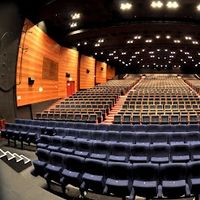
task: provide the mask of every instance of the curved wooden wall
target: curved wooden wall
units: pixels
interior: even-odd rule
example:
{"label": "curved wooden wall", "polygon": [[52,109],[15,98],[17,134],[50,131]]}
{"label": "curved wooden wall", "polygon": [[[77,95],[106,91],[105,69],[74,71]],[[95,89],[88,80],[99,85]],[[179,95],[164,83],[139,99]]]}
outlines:
{"label": "curved wooden wall", "polygon": [[[20,44],[18,57],[16,78],[17,86],[17,90],[16,94],[17,98],[17,106],[21,106],[36,103],[53,99],[61,98],[66,97],[66,86],[67,80],[75,81],[75,87],[77,92],[78,88],[78,77],[80,77],[80,89],[93,88],[95,85],[95,74],[96,76],[96,83],[104,83],[108,79],[112,79],[115,73],[113,67],[112,69],[109,65],[107,69],[106,63],[96,62],[94,58],[89,56],[81,55],[80,57],[78,50],[63,47],[58,44],[53,40],[37,26],[32,23],[28,20],[26,20],[24,25],[24,29],[27,29],[27,32],[22,32],[21,40]],[[58,63],[58,81],[46,80],[42,79],[42,75],[43,59],[45,57],[50,59],[53,61]],[[28,85],[28,76],[35,80],[34,84],[31,86]],[[66,73],[70,73],[70,78],[66,78]],[[95,62],[96,64],[96,75],[95,72]],[[87,74],[87,68],[90,71]],[[79,56],[81,61],[79,63]]]}

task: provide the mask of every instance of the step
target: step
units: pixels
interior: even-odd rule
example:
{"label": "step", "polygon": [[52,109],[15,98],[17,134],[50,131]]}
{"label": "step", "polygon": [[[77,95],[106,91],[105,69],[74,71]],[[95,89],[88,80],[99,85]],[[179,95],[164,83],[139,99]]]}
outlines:
{"label": "step", "polygon": [[31,166],[32,164],[31,160],[26,157],[23,155],[19,155],[16,153],[12,153],[8,151],[7,152],[6,150],[5,155],[2,159],[5,163],[17,172],[18,172],[18,173]]}
{"label": "step", "polygon": [[0,159],[3,159],[5,156],[6,158],[6,156],[5,152],[1,149],[0,150]]}

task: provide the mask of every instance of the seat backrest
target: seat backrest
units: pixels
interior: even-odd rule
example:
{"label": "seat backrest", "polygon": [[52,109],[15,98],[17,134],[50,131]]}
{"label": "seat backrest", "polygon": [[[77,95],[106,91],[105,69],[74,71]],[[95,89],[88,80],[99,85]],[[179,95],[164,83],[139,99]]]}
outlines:
{"label": "seat backrest", "polygon": [[38,148],[36,152],[36,154],[38,158],[38,160],[46,162],[49,162],[50,158],[50,151],[45,149]]}
{"label": "seat backrest", "polygon": [[200,169],[199,171],[200,167],[200,161],[194,161],[189,163],[188,164],[188,174],[190,178],[200,178]]}
{"label": "seat backrest", "polygon": [[169,133],[165,132],[154,132],[156,133],[152,133],[151,136],[151,141],[153,144],[156,143],[168,143],[169,141]]}
{"label": "seat backrest", "polygon": [[85,163],[85,172],[88,173],[95,175],[99,175],[104,176],[106,172],[107,163],[108,162],[104,161],[93,159],[86,158]]}
{"label": "seat backrest", "polygon": [[64,154],[56,152],[51,152],[50,155],[50,163],[53,165],[58,166],[62,166],[63,158]]}
{"label": "seat backrest", "polygon": [[174,180],[185,180],[186,178],[186,164],[182,163],[169,163],[167,164],[161,164],[160,167],[160,179],[163,180],[173,181]]}
{"label": "seat backrest", "polygon": [[67,169],[71,171],[80,172],[84,171],[84,158],[78,156],[70,155],[64,155],[63,160],[63,164],[65,169]]}
{"label": "seat backrest", "polygon": [[132,175],[133,173],[133,178],[134,180],[151,181],[158,181],[159,179],[159,165],[157,164],[146,163],[142,164],[142,163],[140,164],[133,164],[132,171],[133,169]]}
{"label": "seat backrest", "polygon": [[170,153],[170,146],[167,144],[154,144],[150,146],[150,152],[151,156],[158,157],[165,157],[163,156],[169,157]]}
{"label": "seat backrest", "polygon": [[108,178],[124,180],[128,180],[132,179],[131,171],[132,165],[129,163],[112,162],[108,162],[108,167],[107,176]]}
{"label": "seat backrest", "polygon": [[127,158],[130,154],[130,145],[126,144],[114,143],[115,144],[111,144],[111,151],[112,155],[127,156]]}

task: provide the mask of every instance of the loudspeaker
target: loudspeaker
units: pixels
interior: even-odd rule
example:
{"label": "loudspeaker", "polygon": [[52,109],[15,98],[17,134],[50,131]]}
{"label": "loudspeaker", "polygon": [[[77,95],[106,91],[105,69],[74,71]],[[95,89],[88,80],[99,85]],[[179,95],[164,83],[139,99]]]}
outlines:
{"label": "loudspeaker", "polygon": [[33,85],[35,80],[30,77],[28,77],[28,85],[32,86]]}
{"label": "loudspeaker", "polygon": [[66,73],[66,77],[69,78],[70,77],[70,73]]}
{"label": "loudspeaker", "polygon": [[88,69],[86,69],[86,73],[89,73],[91,71]]}
{"label": "loudspeaker", "polygon": [[103,67],[101,67],[101,71],[103,71]]}

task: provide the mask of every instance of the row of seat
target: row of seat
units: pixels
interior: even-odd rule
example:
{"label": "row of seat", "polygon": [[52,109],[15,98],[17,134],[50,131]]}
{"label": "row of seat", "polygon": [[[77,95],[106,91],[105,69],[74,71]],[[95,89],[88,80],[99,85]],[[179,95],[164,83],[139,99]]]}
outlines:
{"label": "row of seat", "polygon": [[[200,131],[200,125],[198,124],[193,124],[187,125],[183,124],[179,125],[171,125],[167,124],[163,125],[155,124],[147,124],[141,125],[135,124],[137,125],[125,124],[109,124],[111,125],[105,124],[84,123],[78,122],[79,123],[71,122],[63,122],[47,120],[40,120],[20,119],[16,119],[15,121],[16,125],[20,124],[36,126],[52,127],[56,128],[71,128],[78,129],[95,130],[116,131],[121,132],[119,131],[139,132],[183,132]],[[6,127],[10,125],[7,123]]]}
{"label": "row of seat", "polygon": [[152,198],[156,197],[161,198],[165,197],[174,198],[183,196],[188,197],[192,195],[198,195],[200,192],[200,170],[199,172],[200,165],[200,161],[190,162],[188,164],[182,163],[172,163],[157,165],[159,164],[144,163],[146,164],[140,163],[135,164],[96,160],[87,158],[85,159],[81,157],[72,155],[67,155],[56,152],[50,152],[47,150],[38,149],[37,152],[38,160],[33,161],[34,169],[33,174],[42,176],[46,179],[49,189],[52,181],[56,182],[60,184],[64,193],[67,185],[70,184],[79,188],[82,195],[89,190],[97,193],[117,196],[125,198],[127,195],[129,200],[134,200],[136,195],[141,197]]}
{"label": "row of seat", "polygon": [[114,120],[113,123],[116,124],[199,124],[200,122],[200,114],[181,114],[183,115],[173,114],[169,115],[165,114],[143,113],[133,113],[135,114],[129,113],[121,114],[121,112],[120,112],[114,116]]}
{"label": "row of seat", "polygon": [[126,142],[118,142],[114,141],[112,142],[108,141],[90,140],[88,141],[81,138],[76,138],[78,139],[68,137],[54,136],[41,135],[40,139],[39,139],[37,144],[37,148],[48,149],[49,151],[60,152],[66,154],[72,154],[83,157],[103,160],[107,160],[119,162],[129,162],[133,163],[142,162],[162,163],[175,162],[187,162],[191,161],[200,160],[200,141],[191,141],[190,143],[178,142],[174,142],[170,144],[164,143],[156,143],[152,144],[146,143],[139,143],[134,144]]}
{"label": "row of seat", "polygon": [[[123,105],[121,110],[114,116],[114,123],[118,123],[151,124],[160,124],[164,123],[175,124],[182,124],[199,123],[200,119],[200,108],[199,110],[200,99],[195,91],[191,90],[189,87],[182,79],[173,77],[172,80],[169,76],[165,79],[158,77],[149,76],[149,77],[144,78],[138,83],[134,89],[130,91]],[[164,95],[163,92],[168,93]]]}

